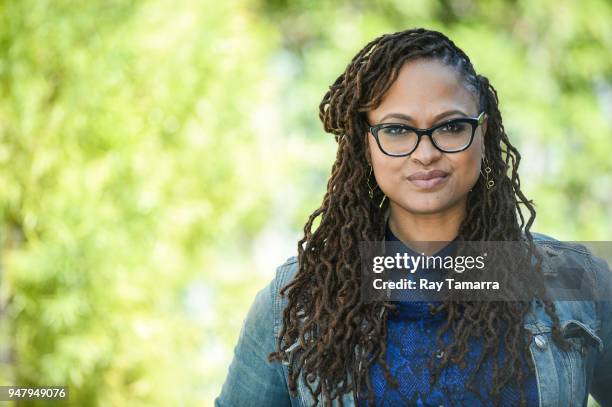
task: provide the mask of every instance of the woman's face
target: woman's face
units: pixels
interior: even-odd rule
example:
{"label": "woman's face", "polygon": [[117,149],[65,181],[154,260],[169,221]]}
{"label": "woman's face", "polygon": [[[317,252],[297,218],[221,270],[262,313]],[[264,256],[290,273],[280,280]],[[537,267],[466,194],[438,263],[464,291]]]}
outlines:
{"label": "woman's face", "polygon": [[[444,211],[457,205],[465,204],[468,192],[476,183],[480,173],[480,162],[484,149],[483,139],[486,129],[486,120],[477,130],[470,148],[460,152],[444,153],[434,147],[429,136],[423,136],[416,150],[407,157],[392,157],[384,154],[379,148],[373,135],[368,131],[368,148],[374,173],[378,185],[391,202],[391,206],[398,206],[404,210],[416,214],[430,214]],[[449,68],[436,61],[420,59],[407,62],[377,108],[367,113],[368,120],[371,125],[382,123],[402,123],[422,129],[431,127],[449,119],[468,116],[477,117],[479,113],[476,99],[460,82],[457,74]],[[430,181],[419,181],[411,180],[416,173],[440,170],[448,174],[440,180]],[[461,111],[450,114],[445,113],[456,110]]]}

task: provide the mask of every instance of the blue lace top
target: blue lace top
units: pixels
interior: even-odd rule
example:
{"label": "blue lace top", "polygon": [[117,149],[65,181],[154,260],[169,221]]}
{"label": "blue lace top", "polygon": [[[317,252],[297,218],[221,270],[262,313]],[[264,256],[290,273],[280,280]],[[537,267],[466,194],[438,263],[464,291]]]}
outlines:
{"label": "blue lace top", "polygon": [[[390,313],[388,320],[387,345],[386,361],[389,365],[392,376],[399,382],[398,389],[393,388],[384,376],[382,367],[376,362],[370,370],[370,376],[375,395],[376,406],[492,406],[494,402],[489,396],[493,369],[491,356],[487,357],[475,381],[481,394],[476,394],[466,389],[466,383],[474,369],[482,348],[482,341],[472,338],[470,349],[466,355],[466,368],[462,370],[458,365],[450,362],[442,372],[434,385],[430,385],[428,363],[432,355],[443,356],[436,346],[436,332],[444,322],[445,316],[440,314],[432,316],[429,306],[440,302],[404,301],[395,303],[398,307],[397,314]],[[505,386],[501,393],[500,401],[502,406],[519,406],[520,394],[515,384]],[[535,375],[531,374],[523,383],[528,406],[538,406],[538,393]],[[442,256],[452,255],[454,247],[452,242],[434,255]],[[386,241],[399,241],[387,226]],[[505,356],[505,350],[502,343],[498,356],[498,367]],[[442,339],[446,345],[451,342],[452,333],[447,331]],[[419,255],[404,245],[402,246],[411,255]],[[528,373],[527,362],[523,360],[524,373]],[[361,405],[366,405],[366,400],[362,400]]]}

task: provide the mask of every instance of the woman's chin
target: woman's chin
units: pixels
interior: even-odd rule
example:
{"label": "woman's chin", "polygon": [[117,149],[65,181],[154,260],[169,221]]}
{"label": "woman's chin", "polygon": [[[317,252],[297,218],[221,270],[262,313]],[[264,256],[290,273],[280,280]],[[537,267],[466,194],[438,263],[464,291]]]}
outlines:
{"label": "woman's chin", "polygon": [[430,214],[443,213],[453,206],[452,201],[449,197],[443,197],[439,195],[435,196],[425,197],[422,199],[416,198],[413,193],[409,199],[404,199],[399,202],[399,207],[409,213],[417,215],[426,215]]}

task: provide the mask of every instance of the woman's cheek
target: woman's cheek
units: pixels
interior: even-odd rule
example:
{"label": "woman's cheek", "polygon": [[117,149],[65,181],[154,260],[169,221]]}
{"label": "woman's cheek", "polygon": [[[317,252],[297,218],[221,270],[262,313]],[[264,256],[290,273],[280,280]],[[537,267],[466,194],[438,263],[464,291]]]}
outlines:
{"label": "woman's cheek", "polygon": [[403,180],[401,174],[401,168],[397,168],[389,166],[384,168],[380,170],[380,178],[379,185],[381,189],[387,196],[392,197],[402,193],[405,188],[406,184]]}

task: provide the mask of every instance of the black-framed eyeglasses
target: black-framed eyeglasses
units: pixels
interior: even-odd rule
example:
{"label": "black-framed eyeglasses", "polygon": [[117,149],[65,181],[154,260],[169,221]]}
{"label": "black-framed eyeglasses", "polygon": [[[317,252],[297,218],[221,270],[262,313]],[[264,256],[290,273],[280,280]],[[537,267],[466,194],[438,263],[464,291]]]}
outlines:
{"label": "black-framed eyeglasses", "polygon": [[369,130],[373,134],[380,149],[384,154],[395,157],[401,157],[409,155],[416,150],[420,142],[422,136],[429,135],[433,145],[439,150],[446,153],[453,153],[462,151],[467,149],[473,141],[477,127],[483,123],[486,117],[485,113],[483,110],[478,117],[462,117],[449,120],[427,129],[418,129],[402,123],[385,123],[369,126]]}

